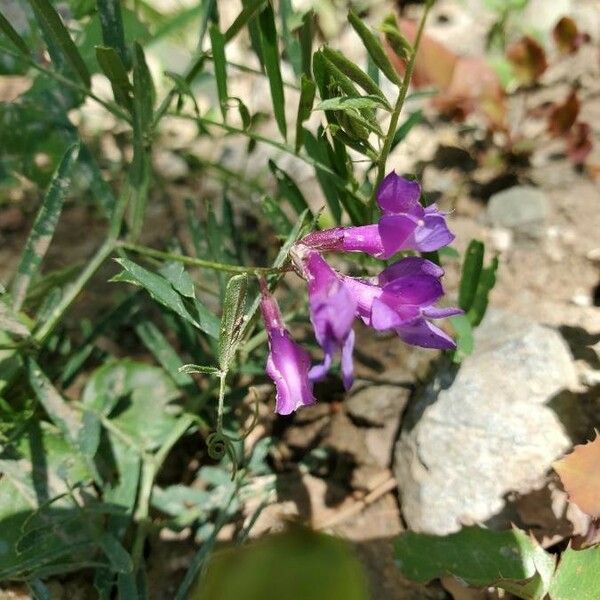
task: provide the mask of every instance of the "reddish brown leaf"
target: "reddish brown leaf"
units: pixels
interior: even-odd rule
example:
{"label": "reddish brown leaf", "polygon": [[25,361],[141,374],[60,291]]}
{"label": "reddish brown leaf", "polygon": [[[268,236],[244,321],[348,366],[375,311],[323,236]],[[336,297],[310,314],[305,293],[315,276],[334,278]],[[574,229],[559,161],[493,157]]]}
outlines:
{"label": "reddish brown leaf", "polygon": [[548,132],[555,137],[566,135],[570,130],[576,121],[580,111],[580,102],[576,90],[573,89],[563,104],[555,104],[551,109],[548,116]]}
{"label": "reddish brown leaf", "polygon": [[519,40],[510,45],[507,50],[507,57],[513,67],[516,77],[521,84],[526,85],[531,85],[537,81],[547,68],[547,61],[544,49],[536,40],[529,36],[524,36]]}
{"label": "reddish brown leaf", "polygon": [[576,445],[573,452],[553,464],[553,467],[557,472],[565,488],[569,495],[569,499],[574,503],[584,512],[594,518],[600,518],[600,436],[597,435],[595,440],[583,445]]}
{"label": "reddish brown leaf", "polygon": [[553,37],[558,48],[562,54],[571,54],[576,52],[583,43],[589,39],[589,36],[583,33],[579,32],[576,22],[572,18],[565,16],[558,21],[553,30]]}
{"label": "reddish brown leaf", "polygon": [[[504,129],[506,113],[505,94],[495,70],[483,59],[476,57],[460,57],[425,32],[421,40],[413,74],[412,83],[415,87],[434,86],[440,91],[432,102],[441,112],[462,121],[466,116],[475,111],[479,111],[486,116],[492,129]],[[416,35],[416,24],[411,20],[399,19],[399,29],[412,44]],[[388,48],[388,53],[395,67],[400,73],[404,73],[405,63]]]}
{"label": "reddish brown leaf", "polygon": [[571,129],[566,140],[567,150],[567,154],[569,158],[574,164],[579,165],[583,164],[593,149],[592,132],[590,125],[584,122],[577,122]]}

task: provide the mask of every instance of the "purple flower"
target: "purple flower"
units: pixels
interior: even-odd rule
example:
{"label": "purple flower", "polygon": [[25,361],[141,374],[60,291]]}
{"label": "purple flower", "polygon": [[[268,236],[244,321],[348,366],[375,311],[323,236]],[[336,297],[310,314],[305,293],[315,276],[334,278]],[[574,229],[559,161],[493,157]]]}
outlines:
{"label": "purple flower", "polygon": [[284,325],[277,303],[268,291],[265,280],[261,280],[261,310],[268,338],[270,352],[267,359],[266,371],[276,385],[276,412],[283,415],[288,415],[302,406],[310,405],[316,402],[312,389],[313,385],[309,378],[309,371],[311,362],[309,353],[294,342]]}
{"label": "purple flower", "polygon": [[322,364],[314,366],[310,372],[311,379],[316,381],[322,379],[330,368],[334,355],[339,351],[341,355],[341,367],[344,386],[349,390],[353,381],[353,372],[352,355],[354,343],[354,333],[352,326],[357,306],[352,296],[343,284],[341,276],[328,265],[318,252],[305,248],[301,252],[301,261],[303,274],[308,281],[308,289],[310,316],[317,340],[324,352],[324,359]]}
{"label": "purple flower", "polygon": [[382,182],[377,193],[377,201],[383,213],[378,224],[350,227],[340,227],[311,233],[302,240],[303,244],[316,250],[351,251],[360,251],[379,258],[388,258],[402,250],[415,250],[421,252],[434,251],[452,242],[454,237],[447,227],[444,214],[439,211],[434,204],[424,208],[419,201],[421,189],[417,182],[405,179],[392,172]]}
{"label": "purple flower", "polygon": [[409,257],[395,263],[383,271],[375,282],[343,277],[344,286],[350,293],[357,307],[357,315],[369,326],[380,331],[394,329],[405,343],[428,348],[447,349],[455,349],[455,343],[446,333],[431,323],[429,319],[436,319],[463,313],[459,308],[441,308],[433,306],[443,295],[443,290],[440,280],[444,270],[425,258]]}

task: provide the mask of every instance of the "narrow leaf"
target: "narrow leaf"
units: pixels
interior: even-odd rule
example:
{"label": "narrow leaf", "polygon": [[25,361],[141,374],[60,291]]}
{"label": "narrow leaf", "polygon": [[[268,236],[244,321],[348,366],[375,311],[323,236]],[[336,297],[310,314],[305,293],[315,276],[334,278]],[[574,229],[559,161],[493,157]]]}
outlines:
{"label": "narrow leaf", "polygon": [[192,364],[186,364],[179,367],[178,372],[184,374],[193,374],[197,373],[215,375],[221,373],[217,367]]}
{"label": "narrow leaf", "polygon": [[225,39],[223,35],[216,24],[211,24],[209,28],[209,33],[211,42],[215,76],[220,106],[223,119],[226,119],[228,94],[227,87],[227,78],[225,48]]}
{"label": "narrow leaf", "polygon": [[335,97],[324,100],[315,107],[315,110],[329,110],[356,111],[362,109],[373,109],[386,106],[379,96],[361,96],[359,97]]}
{"label": "narrow leaf", "polygon": [[282,37],[284,43],[284,47],[287,58],[293,69],[296,76],[299,76],[302,72],[302,51],[300,43],[298,39],[294,34],[294,20],[297,19],[297,25],[300,25],[297,14],[294,10],[291,0],[280,0],[279,5],[279,14],[281,23]]}
{"label": "narrow leaf", "polygon": [[291,177],[286,172],[279,168],[273,160],[269,159],[268,166],[272,173],[276,179],[279,193],[282,197],[286,198],[295,211],[300,214],[305,210],[309,209],[308,204],[302,193],[297,185]]}
{"label": "narrow leaf", "polygon": [[469,310],[467,315],[471,323],[474,327],[478,326],[481,322],[486,312],[489,300],[489,294],[496,282],[496,274],[499,264],[498,258],[494,257],[490,265],[482,270],[480,275],[479,282],[475,298]]}
{"label": "narrow leaf", "polygon": [[389,80],[396,84],[400,85],[401,80],[386,54],[378,38],[374,35],[366,24],[351,9],[348,14],[348,20],[361,39],[364,45],[374,62]]}
{"label": "narrow leaf", "polygon": [[[264,60],[263,58],[258,19],[255,17],[248,21],[248,28],[252,50],[253,50],[259,61],[262,70],[264,71]],[[245,7],[249,7],[253,2],[253,0],[242,0],[242,5]]]}
{"label": "narrow leaf", "polygon": [[246,300],[248,283],[248,279],[247,275],[243,274],[231,277],[226,288],[223,304],[223,314],[221,318],[221,323],[218,350],[218,361],[222,371],[227,371],[230,366],[236,351],[243,322],[244,313],[246,306]]}
{"label": "narrow leaf", "polygon": [[310,10],[303,16],[302,25],[299,31],[299,42],[301,47],[302,65],[302,72],[306,77],[311,78],[312,76],[312,49],[314,34],[314,14],[312,10]]}
{"label": "narrow leaf", "polygon": [[465,254],[463,263],[459,293],[459,306],[466,312],[470,309],[474,301],[483,265],[484,251],[484,244],[477,240],[472,240],[469,245]]}
{"label": "narrow leaf", "polygon": [[304,74],[301,75],[301,91],[298,108],[296,123],[295,151],[299,152],[303,144],[304,132],[303,124],[310,116],[314,101],[316,89],[315,83]]}
{"label": "narrow leaf", "polygon": [[267,1],[268,0],[248,0],[244,5],[242,10],[231,25],[224,34],[224,40],[225,44],[232,40],[243,27],[247,25],[262,8]]}
{"label": "narrow leaf", "polygon": [[126,68],[129,69],[131,63],[125,41],[122,13],[121,12],[121,2],[118,0],[96,0],[104,45],[112,48],[116,50]]}
{"label": "narrow leaf", "polygon": [[95,50],[98,63],[103,72],[110,81],[115,101],[131,112],[132,104],[131,99],[132,87],[124,64],[118,52],[111,47],[105,47],[97,46]]}
{"label": "narrow leaf", "polygon": [[48,0],[29,0],[40,26],[60,49],[66,61],[81,80],[88,89],[91,83],[90,74],[81,56],[56,10]]}
{"label": "narrow leaf", "polygon": [[277,202],[269,196],[264,196],[261,202],[261,205],[263,212],[275,230],[278,235],[287,236],[292,228],[292,224]]}
{"label": "narrow leaf", "polygon": [[470,321],[466,315],[456,315],[449,318],[455,333],[457,347],[453,354],[453,358],[454,362],[459,363],[473,352],[474,347],[473,328]]}
{"label": "narrow leaf", "polygon": [[153,120],[153,116],[156,99],[156,95],[154,83],[145,58],[144,52],[140,44],[136,42],[134,46],[133,79],[134,101],[136,112],[136,119],[139,120],[139,125],[143,134],[148,133]]}
{"label": "narrow leaf", "polygon": [[383,101],[386,108],[389,109],[391,108],[385,96],[375,81],[366,73],[342,53],[326,46],[322,51],[325,58],[332,63],[343,73],[351,79],[358,85],[368,94],[373,96],[377,96]]}
{"label": "narrow leaf", "polygon": [[25,299],[29,284],[38,271],[41,262],[47,251],[54,234],[62,208],[64,200],[70,184],[71,171],[79,153],[79,145],[75,144],[67,150],[54,174],[37,215],[22,255],[12,287],[13,309],[18,312]]}
{"label": "narrow leaf", "polygon": [[409,115],[404,122],[400,125],[395,134],[392,142],[391,149],[392,150],[400,143],[405,139],[414,126],[420,123],[423,119],[423,112],[419,109]]}
{"label": "narrow leaf", "polygon": [[10,40],[21,52],[27,56],[29,56],[30,52],[27,45],[23,39],[1,12],[0,13],[0,31],[6,35]]}
{"label": "narrow leaf", "polygon": [[280,132],[285,139],[287,136],[287,126],[285,112],[285,99],[283,83],[280,67],[280,58],[279,54],[277,33],[273,9],[269,2],[260,14],[258,19],[259,23],[261,46],[266,73],[269,81],[273,107],[275,118]]}
{"label": "narrow leaf", "polygon": [[24,325],[12,309],[6,304],[0,300],[0,331],[4,331],[20,337],[28,337],[30,333],[29,329]]}

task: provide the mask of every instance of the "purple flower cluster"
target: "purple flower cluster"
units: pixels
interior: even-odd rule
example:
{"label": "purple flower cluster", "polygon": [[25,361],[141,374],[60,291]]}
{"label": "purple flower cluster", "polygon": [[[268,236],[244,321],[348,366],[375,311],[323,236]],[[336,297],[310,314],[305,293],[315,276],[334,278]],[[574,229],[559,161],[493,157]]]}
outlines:
{"label": "purple flower cluster", "polygon": [[455,342],[431,321],[460,313],[461,309],[435,307],[436,302],[444,295],[441,280],[443,269],[427,259],[413,256],[403,258],[387,267],[376,278],[366,279],[349,277],[334,270],[322,256],[322,251],[363,252],[378,258],[389,258],[398,252],[409,250],[423,252],[434,251],[450,243],[455,238],[446,225],[445,216],[434,205],[424,208],[419,201],[421,190],[419,183],[402,178],[392,172],[384,179],[377,192],[377,200],[383,214],[377,224],[354,227],[340,227],[311,233],[294,245],[293,252],[294,263],[299,273],[308,283],[309,312],[316,338],[324,353],[323,363],[310,367],[309,354],[293,341],[284,326],[275,301],[262,284],[262,311],[269,341],[270,352],[267,363],[267,373],[275,383],[277,391],[276,412],[286,415],[300,407],[316,402],[311,389],[314,382],[325,377],[336,354],[340,354],[343,383],[347,390],[352,386],[353,378],[354,319],[359,318],[367,325],[378,331],[394,330],[405,343],[426,348],[455,349]]}

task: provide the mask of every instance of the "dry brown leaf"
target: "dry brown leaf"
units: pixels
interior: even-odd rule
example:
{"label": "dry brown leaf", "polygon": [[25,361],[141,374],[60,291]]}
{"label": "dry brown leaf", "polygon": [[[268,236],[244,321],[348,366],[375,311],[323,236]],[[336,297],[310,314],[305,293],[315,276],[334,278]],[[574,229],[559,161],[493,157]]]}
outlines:
{"label": "dry brown leaf", "polygon": [[576,52],[582,44],[589,40],[589,35],[580,32],[576,23],[572,18],[565,16],[558,21],[553,30],[553,37],[559,51],[563,54],[571,54]]}
{"label": "dry brown leaf", "polygon": [[548,130],[551,135],[558,137],[568,134],[575,123],[579,114],[581,105],[578,96],[577,92],[574,88],[570,93],[564,103],[553,105],[548,116]]}
{"label": "dry brown leaf", "polygon": [[581,510],[595,519],[600,518],[600,436],[597,435],[595,440],[583,445],[576,445],[572,453],[557,461],[553,465],[569,495],[569,499],[578,506]]}
{"label": "dry brown leaf", "polygon": [[570,130],[566,138],[567,155],[572,162],[577,165],[583,164],[593,149],[592,134],[592,130],[589,124],[584,122],[576,122]]}
{"label": "dry brown leaf", "polygon": [[[505,94],[497,74],[484,59],[476,57],[461,57],[424,32],[422,37],[413,72],[412,83],[415,87],[434,86],[440,91],[432,102],[441,112],[454,118],[461,120],[474,111],[479,111],[486,116],[492,129],[504,129],[506,115]],[[399,19],[399,29],[410,42],[414,43],[417,27],[415,22],[405,19]],[[406,64],[388,47],[388,54],[397,71],[403,75]]]}
{"label": "dry brown leaf", "polygon": [[519,40],[511,44],[507,50],[507,57],[513,67],[516,77],[521,84],[526,85],[531,85],[536,82],[544,72],[548,65],[544,48],[534,39],[529,36],[524,36]]}

